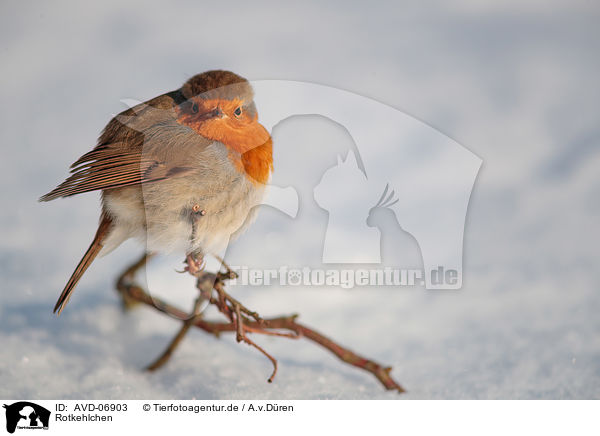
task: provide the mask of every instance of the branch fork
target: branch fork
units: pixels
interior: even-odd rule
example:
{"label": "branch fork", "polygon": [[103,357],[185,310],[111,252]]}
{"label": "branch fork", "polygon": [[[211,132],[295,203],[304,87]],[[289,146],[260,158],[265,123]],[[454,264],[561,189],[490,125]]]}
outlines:
{"label": "branch fork", "polygon": [[[225,270],[213,273],[201,270],[189,273],[196,277],[196,284],[199,294],[194,303],[191,313],[186,312],[150,295],[134,282],[136,272],[145,265],[151,254],[145,254],[140,260],[125,270],[118,280],[116,286],[122,298],[124,307],[128,309],[141,302],[182,322],[182,326],[163,353],[145,369],[153,372],[166,364],[191,327],[194,326],[218,337],[224,332],[235,332],[237,342],[246,344],[256,349],[269,359],[273,367],[272,373],[267,381],[271,383],[276,376],[278,367],[277,360],[264,349],[249,338],[248,334],[258,334],[282,337],[293,339],[305,338],[322,346],[331,352],[344,362],[373,374],[387,390],[394,390],[401,393],[406,391],[391,377],[391,367],[383,366],[372,360],[365,358],[342,346],[318,332],[298,322],[298,315],[295,315],[264,319],[256,312],[249,309],[225,291],[225,282],[238,276],[222,259],[218,258]],[[204,319],[202,307],[207,303],[215,307],[226,318],[228,322],[209,321]]]}

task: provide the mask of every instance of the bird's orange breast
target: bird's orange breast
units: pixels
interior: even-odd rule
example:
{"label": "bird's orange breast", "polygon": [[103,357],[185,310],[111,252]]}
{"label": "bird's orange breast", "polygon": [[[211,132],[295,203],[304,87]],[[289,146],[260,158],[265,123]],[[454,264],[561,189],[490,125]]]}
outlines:
{"label": "bird's orange breast", "polygon": [[[193,129],[199,134],[207,138],[223,143],[229,150],[229,158],[237,169],[242,172],[255,184],[266,184],[273,169],[272,140],[268,132],[258,121],[257,115],[250,117],[249,115],[238,119],[231,116],[226,116],[204,119],[202,115],[197,115],[178,111],[177,122]],[[226,114],[232,114],[235,109],[242,102],[225,100],[202,100],[197,104],[201,105],[198,114],[208,113],[218,107]]]}
{"label": "bird's orange breast", "polygon": [[249,178],[257,183],[266,184],[273,169],[272,146],[272,140],[269,136],[268,141],[263,144],[247,151],[241,155],[241,161],[243,165],[243,169]]}

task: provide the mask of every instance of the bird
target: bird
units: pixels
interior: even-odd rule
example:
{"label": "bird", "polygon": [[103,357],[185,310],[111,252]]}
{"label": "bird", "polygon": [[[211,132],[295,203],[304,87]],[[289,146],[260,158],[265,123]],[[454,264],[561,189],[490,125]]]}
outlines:
{"label": "bird", "polygon": [[273,141],[267,129],[259,123],[252,87],[248,80],[230,71],[213,70],[192,76],[179,89],[163,94],[125,110],[111,119],[101,133],[95,148],[84,154],[70,166],[70,177],[38,200],[47,201],[94,191],[101,191],[101,210],[98,228],[92,242],[75,269],[54,306],[54,313],[61,314],[82,276],[97,256],[108,254],[127,239],[134,238],[147,242],[147,252],[162,252],[185,251],[185,270],[193,274],[201,270],[204,256],[216,252],[244,231],[253,221],[273,170]]}

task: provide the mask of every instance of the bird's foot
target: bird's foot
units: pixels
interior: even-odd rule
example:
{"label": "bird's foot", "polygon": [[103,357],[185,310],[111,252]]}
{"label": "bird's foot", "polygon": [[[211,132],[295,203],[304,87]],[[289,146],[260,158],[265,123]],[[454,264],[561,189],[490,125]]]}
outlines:
{"label": "bird's foot", "polygon": [[204,271],[205,265],[204,259],[202,255],[198,257],[191,253],[186,255],[186,258],[184,262],[186,265],[182,271],[178,271],[176,272],[183,273],[187,272],[192,275],[195,276]]}

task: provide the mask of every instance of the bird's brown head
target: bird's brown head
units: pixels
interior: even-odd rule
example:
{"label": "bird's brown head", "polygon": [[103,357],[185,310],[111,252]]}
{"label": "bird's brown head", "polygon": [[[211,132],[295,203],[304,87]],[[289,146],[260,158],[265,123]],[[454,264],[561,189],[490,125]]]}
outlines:
{"label": "bird's brown head", "polygon": [[246,79],[232,72],[220,70],[214,70],[193,76],[182,87],[180,91],[185,101],[176,107],[177,122],[193,129],[199,134],[209,139],[223,143],[230,151],[230,159],[254,181],[265,184],[272,170],[272,142],[269,133],[258,121],[258,114],[253,99],[253,89]]}

